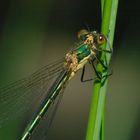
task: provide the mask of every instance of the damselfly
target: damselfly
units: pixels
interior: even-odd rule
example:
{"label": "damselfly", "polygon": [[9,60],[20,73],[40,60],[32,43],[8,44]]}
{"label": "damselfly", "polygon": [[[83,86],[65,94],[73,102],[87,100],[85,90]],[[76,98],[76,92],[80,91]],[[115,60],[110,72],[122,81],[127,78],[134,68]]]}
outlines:
{"label": "damselfly", "polygon": [[[100,47],[103,44],[108,43],[107,37],[102,34],[98,33],[95,31],[90,32],[86,30],[81,30],[78,34],[79,43],[80,42],[76,48],[72,49],[67,53],[66,53],[65,57],[60,60],[59,60],[52,64],[46,66],[42,68],[28,77],[13,83],[0,89],[0,127],[4,124],[6,120],[10,118],[14,118],[25,111],[27,111],[27,108],[22,106],[22,108],[20,108],[20,104],[25,104],[25,106],[33,105],[40,97],[42,99],[41,100],[39,104],[41,105],[36,108],[38,108],[32,120],[30,121],[21,138],[21,140],[25,140],[30,139],[35,129],[39,124],[41,119],[46,115],[49,108],[59,94],[63,91],[67,84],[70,79],[76,74],[79,69],[82,69],[81,82],[84,82],[89,81],[94,79],[90,79],[84,80],[85,66],[85,65],[88,61],[92,66],[95,72],[97,78],[100,80],[104,77],[108,76],[106,75],[102,76],[96,69],[95,62],[100,63],[103,67],[105,69],[109,68],[101,61],[99,56],[103,52],[112,53],[111,49],[107,50]],[[58,76],[52,85],[48,90],[48,85],[54,76]],[[15,114],[14,110],[15,106],[15,104],[18,108],[18,109]],[[16,101],[14,102],[11,100],[15,99]]]}

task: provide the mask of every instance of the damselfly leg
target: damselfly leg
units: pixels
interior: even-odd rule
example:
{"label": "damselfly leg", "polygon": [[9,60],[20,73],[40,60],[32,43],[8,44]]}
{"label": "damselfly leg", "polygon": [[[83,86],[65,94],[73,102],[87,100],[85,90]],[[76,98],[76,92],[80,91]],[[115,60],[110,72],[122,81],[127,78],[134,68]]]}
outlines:
{"label": "damselfly leg", "polygon": [[108,66],[103,63],[98,57],[99,56],[95,56],[92,60],[89,60],[89,64],[91,64],[94,71],[97,77],[88,79],[85,80],[84,77],[85,71],[85,67],[87,66],[83,66],[81,77],[81,82],[86,82],[91,81],[97,78],[100,80],[101,80],[101,79],[106,77],[106,78],[112,75],[112,71],[108,74],[102,76],[101,73],[98,72],[95,65],[95,60],[97,60],[103,67],[106,72],[108,70]]}
{"label": "damselfly leg", "polygon": [[[112,72],[108,74],[102,76],[101,73],[98,72],[94,63],[94,61],[91,61],[90,63],[92,66],[98,79],[102,80],[100,79],[105,78],[106,78],[112,75]],[[108,70],[107,66],[106,68],[105,66],[105,70]]]}
{"label": "damselfly leg", "polygon": [[81,82],[88,82],[93,80],[93,78],[87,79],[86,80],[84,79],[85,71],[85,66],[83,66],[81,77]]}

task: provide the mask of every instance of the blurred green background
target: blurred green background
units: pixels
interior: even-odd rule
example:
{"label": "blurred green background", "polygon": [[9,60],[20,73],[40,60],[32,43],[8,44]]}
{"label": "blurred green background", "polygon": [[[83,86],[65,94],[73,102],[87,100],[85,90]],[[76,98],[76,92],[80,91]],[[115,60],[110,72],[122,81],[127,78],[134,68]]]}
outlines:
{"label": "blurred green background", "polygon": [[[43,0],[37,1],[33,0],[27,1],[29,0],[6,0],[1,2],[0,15],[0,84],[1,86],[29,75],[40,67],[56,60],[64,56],[67,51],[73,46],[77,38],[77,31],[84,28],[100,31],[101,18],[100,3],[98,0],[86,0],[77,1],[73,0],[69,1],[65,0]],[[140,73],[139,75],[140,67],[139,63],[140,55],[139,56],[140,49],[139,40],[140,26],[140,10],[138,1],[132,1],[120,0],[118,11],[116,30],[114,45],[114,52],[111,65],[114,74],[110,77],[106,105],[106,124],[105,140],[140,140],[140,89]],[[51,127],[47,138],[35,136],[31,139],[56,140],[60,139],[63,140],[84,140],[86,132],[90,102],[90,99],[92,91],[92,82],[82,84],[80,81],[80,71],[71,81],[68,85]],[[19,140],[25,128],[26,113],[22,121],[18,121],[18,119],[8,122],[8,124],[0,128],[0,140]],[[87,76],[92,76],[92,73],[88,73]]]}

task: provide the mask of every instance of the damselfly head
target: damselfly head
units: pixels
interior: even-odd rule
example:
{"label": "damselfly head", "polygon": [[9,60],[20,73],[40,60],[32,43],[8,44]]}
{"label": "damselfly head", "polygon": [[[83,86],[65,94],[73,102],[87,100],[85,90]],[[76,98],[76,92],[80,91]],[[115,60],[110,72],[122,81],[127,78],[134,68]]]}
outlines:
{"label": "damselfly head", "polygon": [[78,39],[84,42],[84,44],[87,44],[92,45],[90,44],[100,45],[104,44],[107,40],[106,36],[97,32],[98,31],[92,31],[90,32],[84,29],[83,29],[79,31],[78,34]]}

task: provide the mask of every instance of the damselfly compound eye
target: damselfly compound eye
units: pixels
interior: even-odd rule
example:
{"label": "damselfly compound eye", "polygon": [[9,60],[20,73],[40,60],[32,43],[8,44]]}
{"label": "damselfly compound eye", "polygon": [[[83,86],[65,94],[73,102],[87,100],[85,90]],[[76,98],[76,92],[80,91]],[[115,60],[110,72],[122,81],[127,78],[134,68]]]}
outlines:
{"label": "damselfly compound eye", "polygon": [[106,42],[106,37],[104,35],[100,34],[98,35],[97,36],[97,42],[98,44],[102,44]]}
{"label": "damselfly compound eye", "polygon": [[83,29],[79,31],[77,37],[78,35],[78,39],[82,41],[85,41],[87,37],[87,36],[89,33],[87,30]]}

